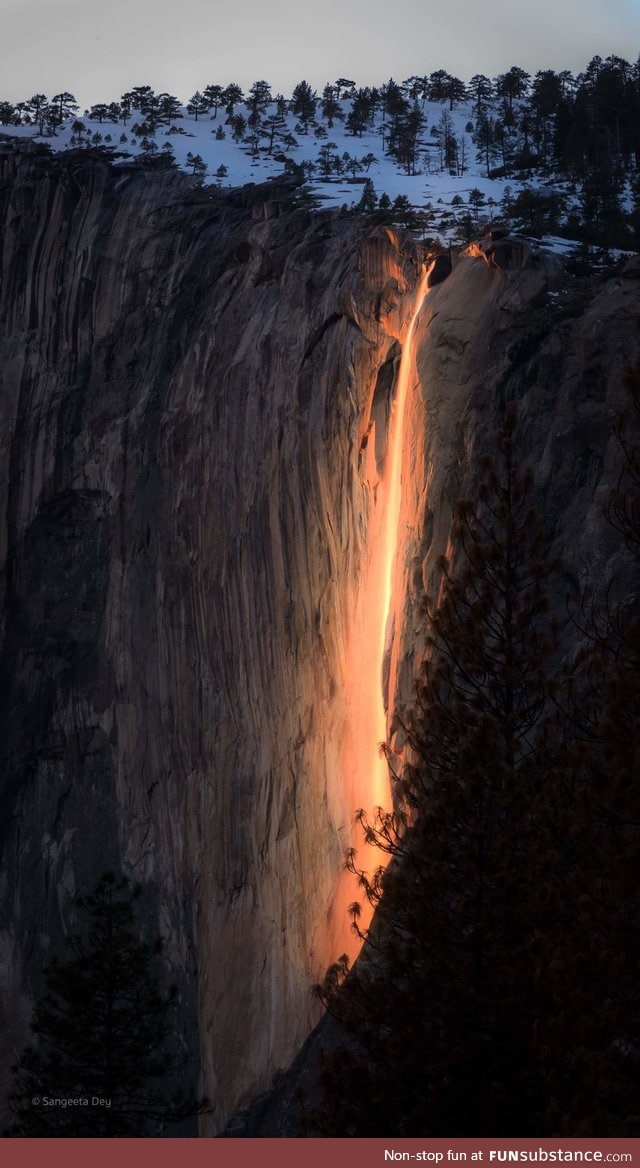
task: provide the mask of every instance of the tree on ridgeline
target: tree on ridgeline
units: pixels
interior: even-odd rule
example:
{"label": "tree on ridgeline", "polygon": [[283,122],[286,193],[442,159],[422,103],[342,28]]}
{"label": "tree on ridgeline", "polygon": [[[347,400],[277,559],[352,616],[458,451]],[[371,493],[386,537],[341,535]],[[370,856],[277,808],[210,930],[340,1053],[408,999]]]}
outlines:
{"label": "tree on ridgeline", "polygon": [[223,94],[223,99],[225,106],[225,111],[229,117],[234,113],[235,106],[244,100],[242,88],[236,83],[230,83],[225,88]]}
{"label": "tree on ridgeline", "polygon": [[475,108],[476,118],[480,118],[486,106],[493,96],[493,85],[490,78],[482,74],[475,74],[471,79],[468,85],[468,91],[470,99],[474,102]]}
{"label": "tree on ridgeline", "polygon": [[361,137],[367,128],[372,125],[377,103],[377,94],[368,87],[357,89],[353,96],[351,108],[346,116],[345,129],[354,136]]}
{"label": "tree on ridgeline", "polygon": [[[6,126],[13,124],[19,124],[19,116],[13,103],[6,101],[0,101],[0,124]],[[15,121],[18,116],[18,122]]]}
{"label": "tree on ridgeline", "polygon": [[46,111],[49,104],[49,101],[46,95],[41,93],[36,93],[24,103],[24,109],[30,121],[38,126],[39,135],[43,135],[47,115]]}
{"label": "tree on ridgeline", "polygon": [[213,119],[217,118],[218,110],[224,106],[224,88],[218,84],[211,84],[205,87],[202,95],[207,104],[207,108],[212,111],[211,116]]}
{"label": "tree on ridgeline", "polygon": [[57,108],[57,114],[58,124],[62,124],[68,118],[75,115],[79,108],[79,106],[73,94],[67,91],[63,91],[54,95],[51,100],[51,105]]}
{"label": "tree on ridgeline", "polygon": [[100,103],[90,106],[89,109],[85,111],[85,116],[93,121],[97,121],[101,125],[109,116],[109,106],[105,103]]}
{"label": "tree on ridgeline", "polygon": [[250,111],[248,119],[249,126],[256,127],[261,119],[272,100],[270,84],[263,80],[257,80],[251,87],[245,103]]}
{"label": "tree on ridgeline", "polygon": [[338,78],[335,83],[336,93],[337,100],[342,100],[353,97],[356,88],[356,84],[354,80],[343,78]]}
{"label": "tree on ridgeline", "polygon": [[187,112],[191,114],[195,117],[197,123],[199,116],[206,114],[210,108],[209,100],[199,91],[196,91],[187,103]]}
{"label": "tree on ridgeline", "polygon": [[335,119],[342,119],[342,111],[340,103],[338,99],[338,90],[336,85],[326,84],[323,90],[321,102],[321,112],[322,116],[327,122],[328,128],[332,129]]}
{"label": "tree on ridgeline", "polygon": [[182,117],[182,109],[180,101],[178,97],[163,91],[158,97],[158,103],[156,117],[159,124],[170,125],[173,121]]}
{"label": "tree on ridgeline", "polygon": [[314,119],[318,100],[316,94],[308,83],[304,79],[294,87],[291,102],[291,112],[298,118],[301,125],[303,133],[308,133],[309,123]]}
{"label": "tree on ridgeline", "polygon": [[[167,1135],[181,1122],[204,1109],[204,1103],[175,1088],[176,1078],[184,1076],[186,1061],[179,1052],[174,1016],[177,996],[175,987],[167,993],[162,990],[156,968],[161,946],[142,942],[136,916],[139,889],[106,873],[89,895],[76,901],[84,926],[68,938],[64,959],[52,961],[45,971],[46,990],[36,1003],[32,1023],[34,1042],[23,1053],[13,1069],[14,1084],[9,1103],[16,1119],[4,1135],[45,1137],[64,1136],[117,1137]],[[87,1099],[87,1104],[64,1108],[33,1103],[44,1098]]]}
{"label": "tree on ridgeline", "polygon": [[513,103],[515,99],[522,98],[527,94],[530,80],[529,74],[524,70],[517,66],[512,66],[507,73],[499,76],[496,80],[496,92],[499,97],[506,97],[510,112],[513,108]]}
{"label": "tree on ridgeline", "polygon": [[128,91],[121,96],[119,103],[123,125],[125,126],[132,112],[135,107],[134,104],[137,96],[132,91]]}

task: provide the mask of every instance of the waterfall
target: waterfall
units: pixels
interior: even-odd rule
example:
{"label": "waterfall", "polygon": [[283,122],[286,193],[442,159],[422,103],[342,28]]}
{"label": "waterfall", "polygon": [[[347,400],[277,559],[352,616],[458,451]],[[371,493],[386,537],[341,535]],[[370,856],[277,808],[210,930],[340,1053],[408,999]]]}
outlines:
{"label": "waterfall", "polygon": [[[375,454],[375,422],[370,425],[363,473],[370,495],[368,534],[368,552],[354,598],[350,637],[345,670],[349,728],[342,755],[345,795],[349,809],[348,836],[360,853],[359,858],[366,868],[368,858],[362,853],[362,839],[352,827],[353,813],[363,807],[371,818],[377,807],[389,808],[391,801],[387,763],[380,750],[388,735],[387,704],[391,713],[393,690],[385,684],[393,633],[393,614],[399,598],[395,595],[400,574],[397,569],[402,488],[405,407],[415,368],[413,338],[415,322],[426,297],[429,271],[424,268],[415,296],[413,313],[406,332],[392,403],[388,442],[381,474],[377,472]],[[340,932],[340,916],[355,896],[353,877],[341,879],[336,899],[336,927]],[[360,947],[354,937],[351,957]],[[381,862],[382,854],[375,854],[375,867]]]}

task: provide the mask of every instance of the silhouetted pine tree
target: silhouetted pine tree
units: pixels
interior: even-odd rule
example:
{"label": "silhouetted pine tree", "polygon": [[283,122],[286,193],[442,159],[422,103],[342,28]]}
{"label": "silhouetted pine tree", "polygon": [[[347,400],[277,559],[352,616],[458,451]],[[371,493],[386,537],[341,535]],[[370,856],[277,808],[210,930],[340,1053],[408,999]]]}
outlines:
{"label": "silhouetted pine tree", "polygon": [[[551,954],[552,993],[566,1005],[550,1027],[546,1018],[541,1019],[539,1040],[555,1053],[554,1096],[548,1117],[550,1127],[565,1134],[636,1136],[640,1133],[640,1103],[636,1086],[640,1076],[640,894],[637,877],[640,852],[640,609],[638,595],[633,592],[616,606],[605,602],[590,615],[587,647],[580,656],[578,683],[570,690],[567,715],[575,739],[559,762],[557,786],[571,784],[574,804],[580,809],[567,823],[564,851],[569,895],[576,908],[577,920]],[[640,569],[640,368],[627,376],[631,408],[616,426],[624,464],[610,502],[609,515]],[[565,986],[575,988],[569,1002]]]}
{"label": "silhouetted pine tree", "polygon": [[[52,962],[45,972],[46,991],[36,1005],[31,1026],[36,1042],[25,1050],[14,1068],[14,1085],[9,1104],[17,1117],[6,1136],[143,1136],[175,1134],[174,1124],[196,1114],[203,1106],[175,1089],[176,1075],[184,1070],[186,1060],[176,1052],[173,1018],[175,990],[163,994],[154,967],[160,947],[141,942],[133,910],[140,891],[106,873],[91,894],[77,902],[86,917],[84,930],[68,939],[66,959]],[[62,1107],[45,1104],[45,1099],[87,1099],[90,1103]],[[94,1098],[103,1100],[102,1104],[91,1105]]]}

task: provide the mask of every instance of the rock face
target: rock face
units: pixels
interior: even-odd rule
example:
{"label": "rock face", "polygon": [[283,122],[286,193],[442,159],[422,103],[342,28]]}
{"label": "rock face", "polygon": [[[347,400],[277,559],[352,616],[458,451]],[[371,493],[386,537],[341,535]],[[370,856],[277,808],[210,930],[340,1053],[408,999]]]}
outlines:
{"label": "rock face", "polygon": [[[364,235],[347,222],[311,215],[292,189],[246,189],[225,197],[200,190],[184,177],[17,152],[5,145],[0,153],[0,426],[1,802],[0,938],[2,1070],[22,1046],[43,966],[74,922],[71,901],[107,868],[120,869],[143,884],[150,932],[164,935],[168,976],[180,985],[184,1038],[194,1054],[193,1074],[215,1106],[200,1132],[211,1135],[288,1065],[318,1018],[309,987],[347,944],[348,933],[335,897],[354,809],[367,800],[340,765],[350,729],[344,662],[354,595],[367,564],[369,522],[376,506],[370,468],[384,464],[394,378],[420,272],[417,248],[382,228]],[[418,374],[407,406],[400,586],[395,587],[394,707],[409,701],[420,641],[419,596],[448,537],[451,507],[462,489],[472,489],[475,460],[498,423],[505,398],[516,395],[557,546],[567,553],[576,582],[618,554],[599,511],[615,462],[606,422],[619,403],[619,373],[635,354],[639,283],[621,278],[584,306],[567,305],[558,271],[510,250],[508,265],[469,255],[430,291],[418,322]]]}
{"label": "rock face", "polygon": [[[622,454],[613,429],[614,418],[627,407],[624,373],[640,360],[640,291],[627,272],[600,284],[576,283],[564,274],[556,257],[523,251],[521,266],[504,270],[474,248],[455,265],[450,278],[432,290],[418,319],[416,329],[418,378],[408,409],[402,560],[404,577],[398,592],[403,609],[396,619],[401,658],[395,708],[402,712],[410,704],[422,638],[420,606],[425,589],[433,594],[439,585],[438,558],[447,550],[452,509],[460,496],[475,496],[481,455],[490,451],[508,400],[517,402],[519,450],[533,472],[534,501],[550,537],[549,554],[562,562],[565,593],[571,600],[617,576],[619,593],[638,592],[631,561],[606,516],[607,500],[618,479]],[[563,597],[559,597],[558,619],[567,626],[566,647],[569,652],[575,632],[568,619]]]}
{"label": "rock face", "polygon": [[[326,217],[313,221],[285,189],[280,200],[251,189],[221,200],[183,178],[6,152],[2,155],[0,324],[2,635],[2,908],[1,933],[3,1070],[21,1048],[42,965],[73,924],[71,898],[111,867],[143,883],[150,925],[165,937],[168,974],[181,988],[185,1035],[214,1111],[202,1133],[209,1133],[288,1062],[318,1017],[309,988],[349,935],[334,899],[354,810],[367,796],[343,783],[339,749],[349,730],[342,672],[350,596],[363,565],[371,494],[362,477],[362,446],[378,379],[404,329],[418,270],[415,248],[400,249],[393,233],[382,230],[363,243],[348,227],[335,236]],[[384,444],[383,414],[384,378],[377,399],[377,445]]]}
{"label": "rock face", "polygon": [[[565,594],[576,601],[581,591],[601,587],[616,575],[619,595],[639,594],[633,563],[606,518],[606,502],[619,476],[620,452],[611,423],[625,407],[624,372],[640,359],[640,293],[637,282],[627,277],[633,262],[617,277],[593,287],[571,282],[551,256],[522,254],[522,266],[503,271],[484,257],[484,248],[473,248],[456,263],[449,278],[432,286],[416,324],[417,372],[407,407],[401,524],[400,571],[395,617],[397,649],[394,710],[405,716],[412,700],[414,681],[423,650],[424,630],[420,604],[426,590],[435,593],[439,583],[438,559],[448,548],[453,507],[462,495],[473,497],[479,478],[479,456],[490,451],[507,400],[518,403],[520,448],[533,470],[537,507],[550,535],[550,555],[562,559]],[[310,1110],[320,1099],[318,1084],[323,1052],[345,1041],[333,1019],[326,1015],[272,1091],[258,1097],[247,1110],[235,1116],[224,1134],[233,1137],[295,1136],[300,1133],[299,1089],[303,1087]],[[564,624],[564,645],[570,652],[575,635],[561,595],[557,615]],[[405,744],[396,719],[391,742],[400,752]]]}

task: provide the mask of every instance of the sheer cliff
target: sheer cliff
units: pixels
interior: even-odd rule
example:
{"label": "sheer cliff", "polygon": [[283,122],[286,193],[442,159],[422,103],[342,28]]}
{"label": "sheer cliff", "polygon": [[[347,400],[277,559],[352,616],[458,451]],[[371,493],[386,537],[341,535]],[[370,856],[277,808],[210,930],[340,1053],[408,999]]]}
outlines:
{"label": "sheer cliff", "polygon": [[0,397],[2,412],[2,869],[3,1067],[21,1047],[41,968],[74,921],[70,900],[111,867],[143,883],[151,923],[164,937],[169,976],[180,986],[186,1039],[214,1110],[212,1126],[289,1060],[317,1018],[308,987],[349,936],[336,896],[354,810],[368,794],[342,781],[341,751],[350,731],[343,670],[352,594],[363,567],[371,492],[362,477],[362,447],[377,383],[378,443],[383,451],[393,361],[418,276],[417,249],[382,230],[366,241],[309,215],[288,188],[250,189],[222,200],[183,178],[5,151],[1,161]]}
{"label": "sheer cliff", "polygon": [[[181,177],[61,157],[52,160],[6,147],[0,155],[0,410],[1,804],[0,934],[2,1070],[21,1048],[44,964],[73,924],[72,900],[109,867],[142,883],[150,932],[164,936],[167,976],[180,986],[183,1031],[197,1077],[214,1106],[200,1134],[211,1134],[287,1066],[318,1019],[309,986],[349,943],[342,861],[355,809],[371,799],[364,778],[344,765],[354,730],[352,638],[367,634],[358,600],[369,569],[398,363],[420,281],[420,249],[391,231],[308,211],[297,189],[285,183],[220,195]],[[389,709],[409,701],[421,635],[418,599],[448,538],[451,507],[462,490],[472,490],[478,453],[486,447],[507,398],[516,397],[553,539],[569,564],[569,588],[614,562],[618,552],[601,510],[616,469],[610,421],[621,400],[621,372],[636,357],[640,286],[635,268],[577,300],[556,264],[507,245],[460,259],[447,279],[431,288],[416,324],[417,372],[410,381],[405,423],[400,565],[388,638]]]}

